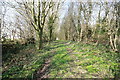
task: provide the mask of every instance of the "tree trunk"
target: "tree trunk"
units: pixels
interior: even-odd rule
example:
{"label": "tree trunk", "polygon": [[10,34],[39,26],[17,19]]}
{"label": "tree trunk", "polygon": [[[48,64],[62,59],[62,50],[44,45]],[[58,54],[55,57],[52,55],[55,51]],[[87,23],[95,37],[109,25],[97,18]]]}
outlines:
{"label": "tree trunk", "polygon": [[110,35],[110,44],[112,49],[114,50],[115,49],[114,46],[113,41],[113,37],[112,36],[114,35]]}
{"label": "tree trunk", "polygon": [[118,37],[115,33],[114,43],[115,51],[118,51],[117,46],[117,41]]}
{"label": "tree trunk", "polygon": [[81,29],[78,29],[78,41],[80,41],[80,35]]}
{"label": "tree trunk", "polygon": [[50,41],[52,41],[52,27],[50,30],[50,35],[49,38],[50,36]]}
{"label": "tree trunk", "polygon": [[88,23],[86,23],[85,27],[86,25],[85,32],[85,41],[87,44],[88,40],[88,34],[89,36],[88,31]]}
{"label": "tree trunk", "polygon": [[80,41],[84,40],[83,39],[83,29],[81,29],[80,36]]}
{"label": "tree trunk", "polygon": [[43,28],[41,28],[40,31],[39,37],[40,39],[39,43],[40,43],[39,45],[39,49],[42,49],[42,41],[43,43],[42,38],[43,32]]}
{"label": "tree trunk", "polygon": [[41,49],[43,48],[42,43],[43,42],[42,39],[43,32],[43,28],[41,28],[40,31],[37,31],[37,35],[36,42],[36,48],[40,50]]}
{"label": "tree trunk", "polygon": [[66,30],[65,35],[65,40],[68,40],[68,34]]}

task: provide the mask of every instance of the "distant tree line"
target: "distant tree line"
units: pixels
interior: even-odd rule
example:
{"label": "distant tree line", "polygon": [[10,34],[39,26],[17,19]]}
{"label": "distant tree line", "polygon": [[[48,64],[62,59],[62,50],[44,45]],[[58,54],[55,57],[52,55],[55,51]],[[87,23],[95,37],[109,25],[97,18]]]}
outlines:
{"label": "distant tree line", "polygon": [[[2,40],[5,41],[7,34],[6,36],[5,32],[7,33],[6,29],[11,32],[12,36],[10,38],[13,40],[17,39],[15,37],[17,36],[18,39],[24,42],[25,40],[29,42],[27,43],[35,43],[37,49],[42,49],[43,47],[43,42],[48,41],[50,42],[57,39],[68,40],[82,42],[88,43],[92,42],[96,43],[96,45],[102,44],[106,46],[110,46],[113,51],[120,51],[120,2],[114,2],[116,1],[110,2],[93,2],[89,1],[85,2],[69,2],[69,6],[67,11],[63,19],[62,18],[62,22],[60,25],[60,14],[58,14],[62,11],[61,9],[64,3],[60,0],[56,2],[52,1],[53,0],[48,1],[36,0],[32,0],[32,2],[26,1],[27,0],[24,0],[20,1],[16,1],[13,3],[8,3],[2,2],[1,5],[3,6],[4,10],[3,12],[2,10],[2,18],[0,22],[1,26],[2,26],[1,29],[4,34],[2,34]],[[16,11],[15,17],[15,21],[9,23],[5,21],[5,17],[7,9],[8,9],[7,6],[11,7],[12,8]],[[15,26],[10,28],[9,28],[6,26]],[[58,28],[60,28],[59,32],[58,29]]]}
{"label": "distant tree line", "polygon": [[[67,40],[79,41],[80,43],[82,41],[87,43],[92,42],[96,43],[96,45],[100,44],[101,43],[105,45],[110,45],[113,51],[119,51],[120,47],[120,2],[100,2],[96,3],[88,1],[89,2],[81,2],[77,3],[71,2],[71,4],[69,6],[68,11],[65,17],[61,27],[61,33],[65,36],[64,39]],[[92,20],[92,19],[94,18],[95,22],[94,26]],[[96,16],[93,16],[94,15]]]}

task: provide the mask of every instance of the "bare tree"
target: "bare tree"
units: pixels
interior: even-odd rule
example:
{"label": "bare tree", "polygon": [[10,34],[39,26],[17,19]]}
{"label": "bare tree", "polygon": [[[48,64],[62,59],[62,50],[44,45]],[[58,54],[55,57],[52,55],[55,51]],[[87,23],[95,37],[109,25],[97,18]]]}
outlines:
{"label": "bare tree", "polygon": [[60,2],[55,3],[55,2],[52,3],[56,6],[52,7],[52,9],[50,11],[48,20],[48,24],[49,36],[49,40],[52,41],[53,35],[54,24],[56,20],[58,17],[58,13],[60,5]]}
{"label": "bare tree", "polygon": [[34,0],[32,2],[32,3],[26,1],[20,2],[22,3],[18,2],[17,3],[18,5],[17,6],[13,6],[16,10],[17,12],[23,16],[24,16],[24,18],[26,21],[27,22],[32,25],[33,29],[34,28],[36,32],[36,41],[37,39],[36,44],[37,49],[42,49],[42,44],[43,40],[42,42],[43,31],[46,21],[46,20],[48,16],[48,14],[50,10],[54,5],[52,2],[52,1],[45,2],[43,1],[38,0],[37,2]]}

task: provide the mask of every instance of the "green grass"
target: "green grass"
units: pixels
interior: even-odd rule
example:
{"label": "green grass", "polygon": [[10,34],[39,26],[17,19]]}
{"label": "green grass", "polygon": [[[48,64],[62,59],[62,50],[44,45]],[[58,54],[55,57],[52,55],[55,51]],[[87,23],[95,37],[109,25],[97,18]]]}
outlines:
{"label": "green grass", "polygon": [[[19,51],[19,53],[14,54],[10,55],[13,57],[8,57],[7,60],[3,61],[3,78],[33,78],[34,76],[35,71],[36,71],[41,67],[44,62],[44,60],[51,57],[51,65],[48,70],[49,79],[50,78],[113,78],[116,74],[120,74],[118,72],[119,68],[118,70],[119,63],[117,63],[118,57],[118,53],[112,52],[107,52],[108,50],[105,46],[101,45],[96,46],[91,44],[85,44],[76,42],[68,41],[62,41],[58,40],[60,41],[56,41],[49,43],[51,44],[46,44],[46,45],[43,50],[37,50],[33,47],[29,45]],[[10,52],[9,54],[11,54]]]}

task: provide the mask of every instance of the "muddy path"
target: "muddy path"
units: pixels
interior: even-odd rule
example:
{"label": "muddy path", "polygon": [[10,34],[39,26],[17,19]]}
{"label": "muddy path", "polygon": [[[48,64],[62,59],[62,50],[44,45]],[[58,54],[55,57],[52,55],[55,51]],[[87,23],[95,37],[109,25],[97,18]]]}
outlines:
{"label": "muddy path", "polygon": [[35,76],[37,79],[38,80],[42,79],[43,78],[48,78],[49,77],[48,74],[49,69],[51,60],[50,59],[46,59],[44,63],[41,68],[37,71]]}

